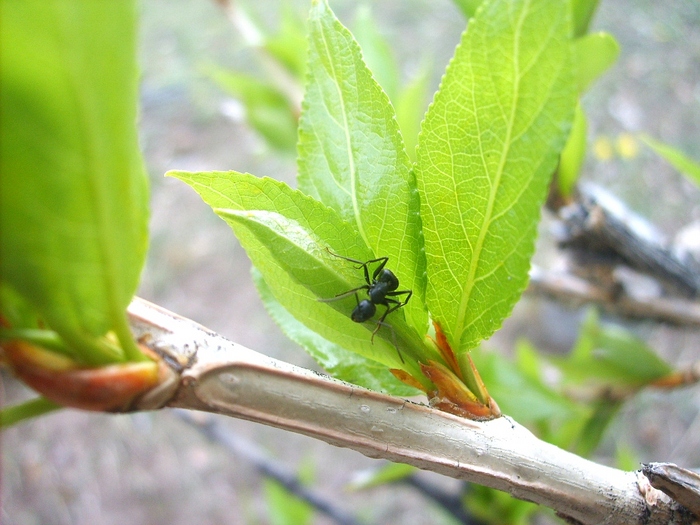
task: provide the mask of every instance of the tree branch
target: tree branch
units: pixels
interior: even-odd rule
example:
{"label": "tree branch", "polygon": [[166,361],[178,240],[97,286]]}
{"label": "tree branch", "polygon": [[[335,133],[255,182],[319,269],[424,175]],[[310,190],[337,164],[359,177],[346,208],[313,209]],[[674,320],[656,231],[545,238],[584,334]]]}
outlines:
{"label": "tree branch", "polygon": [[[371,457],[400,462],[508,492],[516,497],[548,506],[574,524],[621,524],[638,523],[691,524],[693,519],[690,513],[664,493],[653,488],[641,472],[625,472],[594,463],[539,440],[526,429],[506,417],[486,422],[471,421],[405,400],[373,392],[270,358],[231,342],[197,324],[137,298],[129,307],[131,326],[139,340],[164,357],[180,373],[180,382],[173,396],[162,396],[160,405],[213,412],[258,422],[311,436],[334,445],[353,449]],[[157,408],[155,398],[150,396],[146,408]],[[133,410],[144,408],[138,402]]]}

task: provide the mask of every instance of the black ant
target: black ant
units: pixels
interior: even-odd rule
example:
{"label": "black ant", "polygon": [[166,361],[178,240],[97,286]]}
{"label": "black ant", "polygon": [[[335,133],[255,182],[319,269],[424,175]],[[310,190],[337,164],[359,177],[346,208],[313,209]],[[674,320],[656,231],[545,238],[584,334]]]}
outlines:
{"label": "black ant", "polygon": [[[328,250],[331,255],[357,264],[356,269],[363,268],[366,284],[335,296],[329,299],[319,299],[323,302],[337,301],[354,293],[357,303],[350,316],[353,321],[361,323],[372,319],[376,313],[376,305],[385,305],[386,309],[378,321],[377,326],[372,333],[371,342],[373,343],[374,337],[382,325],[391,327],[383,321],[390,313],[406,305],[412,294],[412,290],[396,290],[399,286],[399,280],[391,270],[385,268],[389,258],[382,257],[363,262],[336,254]],[[367,290],[368,299],[359,300],[357,293],[361,290]],[[368,266],[374,263],[380,263],[374,271],[371,280]],[[402,301],[395,298],[400,296],[406,296]],[[402,362],[404,360],[399,352]]]}

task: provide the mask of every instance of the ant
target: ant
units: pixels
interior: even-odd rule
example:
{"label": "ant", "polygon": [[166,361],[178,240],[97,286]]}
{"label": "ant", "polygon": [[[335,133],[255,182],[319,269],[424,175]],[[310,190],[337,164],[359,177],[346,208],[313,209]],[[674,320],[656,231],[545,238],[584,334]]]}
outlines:
{"label": "ant", "polygon": [[[381,257],[363,262],[336,254],[327,249],[330,254],[334,256],[356,264],[356,269],[363,268],[366,284],[335,296],[329,299],[319,299],[323,302],[337,301],[354,293],[357,303],[350,316],[353,321],[361,323],[372,319],[376,313],[376,305],[383,305],[387,308],[377,322],[377,326],[372,333],[371,342],[373,343],[374,337],[382,325],[392,328],[383,321],[390,313],[406,305],[412,294],[412,290],[396,290],[399,286],[399,280],[391,270],[385,268],[389,258]],[[356,293],[361,290],[367,290],[368,299],[360,301]],[[379,263],[370,280],[369,264]],[[401,300],[395,299],[401,296],[406,296]],[[402,362],[404,360],[399,352]]]}

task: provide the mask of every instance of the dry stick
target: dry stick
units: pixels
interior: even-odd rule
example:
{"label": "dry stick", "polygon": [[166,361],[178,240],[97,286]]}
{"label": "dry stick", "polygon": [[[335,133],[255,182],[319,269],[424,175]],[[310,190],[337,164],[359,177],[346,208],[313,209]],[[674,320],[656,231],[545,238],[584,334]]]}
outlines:
{"label": "dry stick", "polygon": [[689,512],[662,492],[653,488],[641,472],[626,472],[594,463],[539,440],[525,428],[505,417],[486,422],[475,422],[401,399],[366,390],[268,357],[238,345],[196,324],[138,298],[129,307],[132,330],[140,341],[162,355],[180,371],[180,381],[175,390],[165,389],[134,406],[135,410],[168,406],[212,412],[254,421],[314,437],[334,445],[350,448],[371,457],[406,463],[452,477],[506,491],[516,497],[545,505],[572,522],[582,524],[689,524],[694,521]]}
{"label": "dry stick", "polygon": [[611,294],[609,289],[568,273],[545,272],[538,267],[533,266],[530,273],[529,293],[543,295],[562,302],[575,304],[592,303],[596,304],[608,312],[624,318],[653,320],[679,326],[693,327],[700,327],[700,303],[685,299],[669,297],[635,298],[622,294]]}

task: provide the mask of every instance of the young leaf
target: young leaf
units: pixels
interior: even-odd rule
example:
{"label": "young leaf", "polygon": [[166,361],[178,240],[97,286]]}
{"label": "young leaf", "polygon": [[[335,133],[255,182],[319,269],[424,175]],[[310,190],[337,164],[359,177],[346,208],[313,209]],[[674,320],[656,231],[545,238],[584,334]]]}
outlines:
{"label": "young leaf", "polygon": [[595,80],[616,61],[619,55],[620,51],[619,45],[614,37],[608,33],[601,32],[593,34],[589,34],[575,40],[574,45],[574,54],[576,58],[576,62],[577,80],[579,93],[584,93],[594,80]]}
{"label": "young leaf", "polygon": [[639,137],[643,142],[668,162],[676,169],[692,181],[698,186],[700,186],[700,164],[686,155],[676,148],[659,142],[647,135],[643,134]]}
{"label": "young leaf", "polygon": [[298,180],[299,189],[337,211],[343,219],[354,225],[365,243],[376,257],[389,256],[389,266],[399,279],[403,288],[413,290],[414,297],[403,309],[409,324],[422,334],[427,330],[427,315],[423,300],[425,283],[418,195],[393,110],[386,95],[379,86],[362,60],[360,48],[346,28],[336,19],[325,0],[316,0],[311,10],[309,25],[309,61],[308,78],[299,127],[298,158],[299,175]]}
{"label": "young leaf", "polygon": [[245,74],[227,70],[215,66],[211,66],[205,69],[209,75],[221,88],[234,97],[240,100],[246,111],[246,119],[249,125],[259,133],[272,147],[282,151],[290,152],[294,150],[296,143],[297,122],[292,105],[285,95],[274,85]]}
{"label": "young leaf", "polygon": [[440,322],[454,350],[464,353],[493,333],[509,313],[525,287],[541,205],[547,185],[568,132],[575,103],[575,86],[570,62],[569,15],[567,2],[540,1],[487,1],[471,20],[424,121],[419,139],[417,169],[428,270],[427,304],[432,316]]}
{"label": "young leaf", "polygon": [[267,509],[271,525],[310,525],[313,521],[314,509],[309,503],[299,498],[278,482],[267,477],[264,481],[265,494],[267,505]]}
{"label": "young leaf", "polygon": [[571,195],[573,189],[579,176],[580,170],[584,160],[586,151],[587,127],[587,119],[579,102],[576,107],[574,118],[571,130],[565,146],[562,151],[559,164],[557,181],[562,195],[567,196]]}
{"label": "young leaf", "polygon": [[398,67],[391,48],[377,26],[368,5],[361,4],[357,10],[353,34],[361,48],[364,61],[371,72],[390,100],[394,100],[400,78]]}
{"label": "young leaf", "polygon": [[[376,325],[370,321],[360,324],[350,320],[350,314],[356,303],[352,296],[337,301],[319,302],[364,284],[363,273],[353,264],[333,256],[329,251],[339,255],[351,255],[364,261],[373,257],[353,227],[341,219],[335,211],[278,181],[235,172],[167,173],[186,182],[230,224],[254,264],[260,271],[276,299],[290,312],[308,327],[330,341],[391,368],[404,369],[415,377],[422,377],[415,360],[425,350],[421,337],[404,322],[402,310],[393,313],[387,320],[392,329],[382,328],[371,343],[371,334]],[[394,347],[394,336],[402,354]]]}
{"label": "young leaf", "polygon": [[311,330],[289,313],[275,298],[260,272],[254,268],[252,273],[255,284],[269,314],[289,338],[301,346],[327,371],[334,377],[373,390],[399,396],[414,396],[421,393],[414,389],[398,381],[389,371],[386,366],[361,356],[325,339],[317,333]]}
{"label": "young leaf", "polygon": [[430,79],[429,71],[427,67],[423,67],[419,73],[405,85],[400,90],[396,98],[395,103],[397,120],[405,143],[406,150],[412,162],[415,161],[417,141],[420,129],[420,125],[428,103],[428,83]]}
{"label": "young leaf", "polygon": [[2,3],[1,51],[2,69],[0,152],[0,272],[4,281],[28,300],[50,326],[65,339],[77,360],[90,365],[122,360],[125,356],[96,338],[114,329],[127,359],[144,359],[132,339],[124,312],[135,291],[145,257],[147,236],[147,184],[138,147],[136,124],[138,70],[136,64],[136,9],[134,1],[106,2],[65,2],[39,0]]}
{"label": "young leaf", "polygon": [[571,0],[572,10],[574,37],[582,37],[587,31],[593,16],[598,6],[599,0]]}

